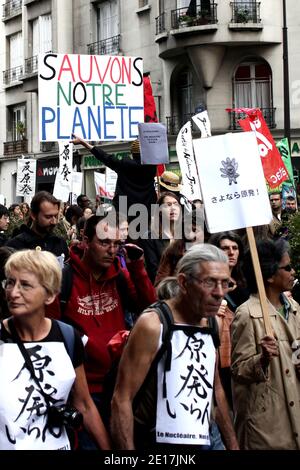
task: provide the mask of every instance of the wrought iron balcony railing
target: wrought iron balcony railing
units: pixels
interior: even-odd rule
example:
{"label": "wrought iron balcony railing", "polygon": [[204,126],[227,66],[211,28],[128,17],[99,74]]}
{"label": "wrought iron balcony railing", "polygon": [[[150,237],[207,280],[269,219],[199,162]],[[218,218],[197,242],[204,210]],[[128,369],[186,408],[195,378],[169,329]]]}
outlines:
{"label": "wrought iron balcony railing", "polygon": [[199,131],[199,130],[192,120],[192,116],[196,115],[194,114],[196,113],[187,113],[189,114],[175,115],[174,115],[166,117],[166,121],[167,133],[170,135],[177,135],[181,128],[187,121],[191,120],[192,124],[192,131],[194,132]]}
{"label": "wrought iron balcony railing", "polygon": [[26,139],[22,139],[24,140],[20,140],[4,142],[4,146],[3,153],[5,155],[20,155],[24,153],[28,153],[28,140]]}
{"label": "wrought iron balcony railing", "polygon": [[3,84],[5,85],[9,85],[20,80],[20,79],[23,74],[23,66],[21,65],[4,71],[3,72]]}
{"label": "wrought iron balcony railing", "polygon": [[95,42],[87,45],[88,49],[88,53],[91,55],[103,55],[116,54],[120,52],[120,35],[116,35],[116,36]]}
{"label": "wrought iron balcony railing", "polygon": [[40,151],[42,152],[46,152],[57,151],[58,149],[58,143],[54,141],[52,142],[41,142],[40,145]]}
{"label": "wrought iron balcony railing", "polygon": [[9,0],[3,4],[3,9],[2,20],[4,21],[9,19],[22,13],[22,0]]}
{"label": "wrought iron balcony railing", "polygon": [[38,72],[38,56],[36,55],[29,58],[25,59],[24,73],[26,75],[33,74]]}
{"label": "wrought iron balcony railing", "polygon": [[166,31],[165,24],[165,19],[166,15],[167,14],[163,13],[162,14],[155,18],[156,24],[156,35],[158,35]]}
{"label": "wrought iron balcony railing", "polygon": [[196,9],[192,9],[189,7],[181,8],[171,11],[171,25],[172,29],[178,29],[184,27],[188,27],[202,25],[215,24],[218,22],[217,17],[217,4],[210,2],[209,8],[205,8],[201,7],[201,4],[196,4]]}
{"label": "wrought iron balcony railing", "polygon": [[[269,128],[272,129],[276,128],[275,115],[276,108],[259,108],[262,112],[264,118]],[[247,117],[245,113],[244,113],[233,111],[229,112],[230,118],[230,129],[233,130],[241,130],[241,128],[238,123],[239,120]]]}
{"label": "wrought iron balcony railing", "polygon": [[248,23],[261,23],[260,12],[260,2],[254,1],[245,3],[241,1],[235,1],[231,2],[232,16],[231,23],[247,24]]}

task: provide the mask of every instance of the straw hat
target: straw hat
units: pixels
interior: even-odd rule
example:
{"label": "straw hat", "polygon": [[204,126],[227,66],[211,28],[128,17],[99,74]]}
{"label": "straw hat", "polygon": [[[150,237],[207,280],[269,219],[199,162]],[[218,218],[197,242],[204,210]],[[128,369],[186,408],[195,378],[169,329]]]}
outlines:
{"label": "straw hat", "polygon": [[173,192],[180,192],[181,188],[180,181],[181,181],[180,177],[176,174],[170,171],[165,171],[159,178],[159,185],[166,189]]}
{"label": "straw hat", "polygon": [[135,154],[139,155],[140,153],[140,143],[138,139],[137,139],[133,141],[131,145],[131,154]]}

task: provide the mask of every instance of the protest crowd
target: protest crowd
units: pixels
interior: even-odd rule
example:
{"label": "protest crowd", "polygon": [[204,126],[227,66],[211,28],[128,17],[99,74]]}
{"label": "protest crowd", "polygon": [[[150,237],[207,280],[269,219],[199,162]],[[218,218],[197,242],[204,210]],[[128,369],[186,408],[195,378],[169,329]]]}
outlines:
{"label": "protest crowd", "polygon": [[[81,145],[117,174],[115,196],[109,204],[98,195],[93,202],[86,194],[80,194],[75,204],[70,204],[45,191],[36,192],[29,204],[0,205],[1,321],[0,333],[1,349],[0,449],[153,450],[191,451],[228,450],[300,450],[300,312],[297,273],[298,266],[290,251],[289,223],[298,213],[296,195],[283,196],[281,191],[269,190],[269,223],[253,226],[261,275],[258,279],[246,228],[211,232],[207,223],[205,201],[199,198],[187,199],[180,176],[167,170],[157,176],[156,165],[141,165],[139,139],[131,142],[131,156],[119,160],[74,134],[71,141],[74,146]],[[261,286],[265,292],[270,329],[266,329],[260,294]],[[235,168],[228,181],[234,185],[239,175]],[[241,194],[234,192],[232,198],[239,199]]]}

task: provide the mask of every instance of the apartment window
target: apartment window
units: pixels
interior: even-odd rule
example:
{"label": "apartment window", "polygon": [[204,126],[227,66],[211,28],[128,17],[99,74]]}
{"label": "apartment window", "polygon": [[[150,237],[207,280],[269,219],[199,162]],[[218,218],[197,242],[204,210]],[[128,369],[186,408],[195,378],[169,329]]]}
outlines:
{"label": "apartment window", "polygon": [[8,131],[10,135],[8,135],[8,140],[17,141],[23,140],[26,136],[26,109],[25,105],[19,105],[13,107],[9,109],[9,118]]}
{"label": "apartment window", "polygon": [[192,89],[193,87],[191,70],[185,69],[180,74],[178,77],[177,84],[179,112],[180,116],[186,116],[190,115],[193,111],[192,102]]}
{"label": "apartment window", "polygon": [[158,9],[159,7],[159,14],[160,14],[164,13],[165,9],[165,4],[164,6],[165,1],[163,0],[159,0]]}
{"label": "apartment window", "polygon": [[233,84],[234,84],[234,106],[238,108],[241,107],[251,107],[270,108],[273,106],[272,101],[272,74],[269,65],[264,62],[255,61],[251,62],[245,62],[239,65],[235,73]]}
{"label": "apartment window", "polygon": [[34,20],[33,19],[32,26],[32,56],[36,56],[40,53],[48,52],[52,50],[52,22],[51,15],[47,15],[40,16]]}
{"label": "apartment window", "polygon": [[[23,47],[22,34],[23,33],[19,32],[15,34],[10,36],[9,40],[10,60],[10,67],[11,69],[15,69],[23,64]],[[15,79],[19,78],[16,75]]]}
{"label": "apartment window", "polygon": [[116,0],[110,1],[104,1],[97,5],[97,41],[101,41],[119,35],[119,26],[118,3]]}
{"label": "apartment window", "polygon": [[148,5],[148,0],[138,0],[138,8],[142,8]]}

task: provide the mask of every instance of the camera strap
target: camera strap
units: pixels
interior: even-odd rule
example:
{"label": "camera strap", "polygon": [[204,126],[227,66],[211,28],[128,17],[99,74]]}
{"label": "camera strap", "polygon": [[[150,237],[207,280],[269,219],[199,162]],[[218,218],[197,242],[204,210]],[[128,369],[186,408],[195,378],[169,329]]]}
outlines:
{"label": "camera strap", "polygon": [[45,400],[47,408],[49,407],[49,400],[50,396],[45,393],[40,384],[35,374],[34,368],[31,360],[26,348],[25,347],[21,339],[20,338],[16,329],[12,318],[8,318],[8,323],[11,334],[12,337],[17,344],[22,354],[25,361],[25,364],[27,368],[30,373],[32,378],[38,387],[40,392],[43,396]]}

